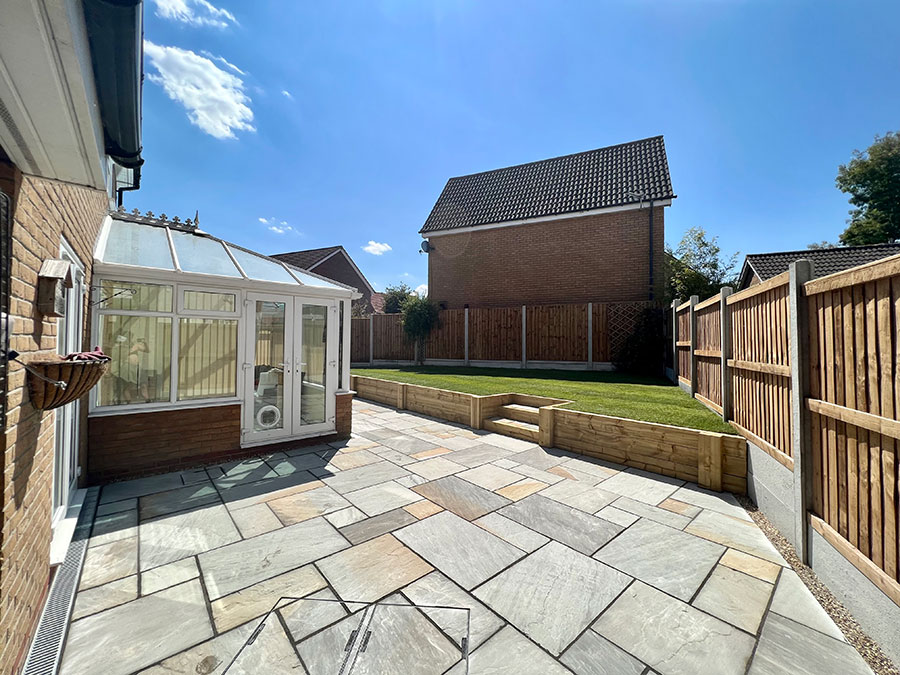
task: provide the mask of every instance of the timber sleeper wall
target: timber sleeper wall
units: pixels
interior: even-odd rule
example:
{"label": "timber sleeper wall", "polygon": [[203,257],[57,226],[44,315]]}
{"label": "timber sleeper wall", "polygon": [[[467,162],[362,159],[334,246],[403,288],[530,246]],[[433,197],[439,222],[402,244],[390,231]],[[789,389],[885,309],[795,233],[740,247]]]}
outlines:
{"label": "timber sleeper wall", "polygon": [[496,416],[503,405],[517,403],[539,408],[539,436],[541,444],[697,483],[708,489],[744,494],[747,486],[746,442],[741,437],[564,409],[559,407],[570,401],[513,393],[481,396],[355,375],[351,379],[351,385],[359,398],[378,402],[481,429],[485,421]]}

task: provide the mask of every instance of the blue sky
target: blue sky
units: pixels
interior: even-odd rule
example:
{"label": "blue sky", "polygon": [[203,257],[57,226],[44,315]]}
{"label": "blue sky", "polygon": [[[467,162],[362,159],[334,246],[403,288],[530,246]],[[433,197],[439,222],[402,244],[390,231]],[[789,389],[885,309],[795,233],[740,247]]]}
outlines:
{"label": "blue sky", "polygon": [[703,226],[728,250],[744,253],[801,248],[814,241],[838,239],[850,205],[833,184],[838,165],[888,130],[900,130],[900,44],[895,33],[900,17],[900,2],[755,0],[509,1],[417,0],[320,2],[207,0],[148,0],[145,7],[144,164],[142,190],[126,196],[126,206],[187,217],[199,209],[202,229],[266,254],[342,243],[377,289],[403,280],[415,287],[427,281],[427,256],[417,254],[421,226],[448,177],[664,134],[676,199],[667,212],[666,240],[675,246],[688,226]]}

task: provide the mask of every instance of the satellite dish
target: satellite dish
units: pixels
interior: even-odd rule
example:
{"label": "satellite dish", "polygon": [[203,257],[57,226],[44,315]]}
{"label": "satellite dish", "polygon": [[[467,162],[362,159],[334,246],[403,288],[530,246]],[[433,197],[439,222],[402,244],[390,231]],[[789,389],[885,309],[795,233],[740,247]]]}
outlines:
{"label": "satellite dish", "polygon": [[433,248],[427,240],[424,240],[421,245],[421,251],[427,254],[428,253],[433,250],[435,250]]}

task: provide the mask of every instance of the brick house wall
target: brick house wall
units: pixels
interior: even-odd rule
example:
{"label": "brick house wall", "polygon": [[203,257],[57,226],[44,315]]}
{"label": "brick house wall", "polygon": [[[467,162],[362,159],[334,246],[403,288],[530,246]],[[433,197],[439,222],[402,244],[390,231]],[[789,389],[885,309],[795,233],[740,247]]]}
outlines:
{"label": "brick house wall", "polygon": [[[48,586],[55,414],[37,410],[30,404],[24,369],[19,363],[10,362],[7,397],[7,423],[3,440],[2,483],[3,488],[2,539],[0,546],[0,673],[14,673],[20,665]],[[107,195],[101,191],[21,174],[9,163],[0,162],[0,187],[13,196],[11,315],[17,318],[10,347],[19,352],[24,362],[56,353],[56,319],[42,316],[35,309],[38,271],[43,260],[59,257],[61,237],[65,237],[84,266],[89,285],[93,246],[108,206]],[[83,418],[80,455],[84,458],[86,422]],[[88,316],[87,298],[84,313]]]}
{"label": "brick house wall", "polygon": [[371,292],[364,281],[356,270],[341,253],[337,253],[312,269],[313,273],[356,288],[363,296],[360,301],[365,303],[368,312],[373,312]]}
{"label": "brick house wall", "polygon": [[[435,249],[429,253],[428,297],[450,308],[503,306],[558,303],[635,301],[649,299],[649,208],[617,212],[435,236],[429,240]],[[655,298],[661,298],[664,286],[664,207],[654,208],[653,237]]]}

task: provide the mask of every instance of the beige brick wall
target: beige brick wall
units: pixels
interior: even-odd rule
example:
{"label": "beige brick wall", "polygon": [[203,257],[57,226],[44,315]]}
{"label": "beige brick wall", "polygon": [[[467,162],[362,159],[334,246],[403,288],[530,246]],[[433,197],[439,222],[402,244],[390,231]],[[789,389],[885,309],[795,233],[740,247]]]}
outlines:
{"label": "beige brick wall", "polygon": [[[0,673],[14,673],[20,665],[49,581],[49,551],[51,536],[51,500],[55,413],[36,410],[30,404],[23,366],[13,362],[10,367],[7,401],[8,416],[3,445],[3,500],[0,572]],[[17,319],[10,345],[25,361],[56,353],[56,320],[39,315],[35,309],[38,271],[43,260],[58,257],[61,237],[65,237],[85,266],[89,276],[93,246],[108,205],[105,193],[91,189],[18,174],[7,164],[0,163],[0,173],[5,190],[14,182],[11,312]],[[84,453],[86,425],[83,420],[82,458]]]}
{"label": "beige brick wall", "polygon": [[[582,302],[647,301],[649,293],[649,209],[635,210],[438,236],[431,239],[434,249],[429,255],[429,297],[438,302],[445,302],[448,308],[503,306]],[[656,299],[660,298],[663,287],[664,207],[654,207],[654,282]]]}

